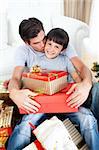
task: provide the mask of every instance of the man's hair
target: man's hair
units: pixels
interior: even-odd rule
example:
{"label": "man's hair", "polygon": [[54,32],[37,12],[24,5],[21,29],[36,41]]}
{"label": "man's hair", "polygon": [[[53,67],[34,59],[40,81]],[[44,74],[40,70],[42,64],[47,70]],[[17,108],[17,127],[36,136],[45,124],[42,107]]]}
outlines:
{"label": "man's hair", "polygon": [[19,33],[23,41],[25,41],[29,42],[31,38],[32,38],[36,37],[41,30],[45,31],[44,30],[43,23],[39,20],[36,18],[28,18],[30,19],[25,19],[20,23],[19,28]]}
{"label": "man's hair", "polygon": [[49,40],[59,44],[63,46],[63,49],[62,50],[66,49],[68,45],[69,41],[69,37],[67,32],[64,30],[60,28],[55,28],[51,30],[50,30],[47,35],[46,38],[46,40]]}

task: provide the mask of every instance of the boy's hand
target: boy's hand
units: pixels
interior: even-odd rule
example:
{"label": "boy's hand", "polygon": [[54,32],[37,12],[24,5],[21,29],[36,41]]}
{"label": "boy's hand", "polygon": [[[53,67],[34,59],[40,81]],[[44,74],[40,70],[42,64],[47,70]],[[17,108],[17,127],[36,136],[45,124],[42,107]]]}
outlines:
{"label": "boy's hand", "polygon": [[34,113],[38,112],[39,108],[40,108],[40,104],[39,104],[34,100],[29,97],[34,97],[39,94],[29,91],[31,90],[25,89],[19,90],[13,89],[10,93],[10,97],[18,107],[19,108],[25,110],[28,114],[29,112]]}
{"label": "boy's hand", "polygon": [[88,87],[82,82],[78,83],[77,83],[73,85],[72,86],[66,94],[72,94],[67,98],[66,102],[68,103],[68,106],[73,107],[78,107],[82,105],[87,99],[89,94],[89,92],[91,88],[92,87]]}

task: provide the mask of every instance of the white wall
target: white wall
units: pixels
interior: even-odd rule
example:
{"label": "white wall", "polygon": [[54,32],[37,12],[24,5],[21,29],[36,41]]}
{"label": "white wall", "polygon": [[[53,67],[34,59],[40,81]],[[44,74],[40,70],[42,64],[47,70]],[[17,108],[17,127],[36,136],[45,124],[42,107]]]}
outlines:
{"label": "white wall", "polygon": [[97,55],[99,52],[99,0],[93,0],[92,8],[91,12],[90,25],[90,40],[92,47],[92,51],[93,55]]}
{"label": "white wall", "polygon": [[95,61],[99,62],[99,0],[93,0],[92,4],[90,21],[89,25],[90,29],[90,33],[89,38],[87,38],[85,42],[88,52],[89,53],[91,58],[93,58],[93,61]]}
{"label": "white wall", "polygon": [[[8,29],[9,27],[8,34],[8,42],[10,46],[12,42],[13,43],[17,43],[17,40],[19,45],[19,39],[22,42],[18,33],[18,27],[20,22],[24,19],[26,19],[30,17],[36,17],[42,21],[44,25],[44,30],[45,28],[46,34],[51,28],[50,29],[51,25],[51,21],[50,23],[49,21],[50,16],[55,15],[63,15],[64,9],[63,11],[64,6],[63,8],[64,3],[62,2],[65,0],[7,0],[8,2],[8,11],[7,9],[8,15]],[[10,33],[13,33],[11,37],[10,34]],[[13,28],[14,26],[15,23],[15,28]],[[17,33],[16,35],[14,34]]]}
{"label": "white wall", "polygon": [[9,0],[0,0],[0,13],[2,13],[6,12],[7,6],[8,8],[8,4],[7,1]]}
{"label": "white wall", "polygon": [[64,0],[0,0],[0,12],[4,11],[3,12],[6,10],[7,7],[11,13],[13,10],[15,14],[16,11],[16,13],[20,12],[24,14],[25,11],[26,13],[27,8],[28,8],[33,11],[33,9],[39,12],[39,11],[42,12],[42,10],[45,14],[48,13],[46,14],[50,13],[59,14],[63,15],[64,11],[64,6],[63,8]]}
{"label": "white wall", "polygon": [[43,13],[50,15],[55,14],[59,14],[63,15],[64,10],[63,9],[63,0],[6,0],[8,1],[8,5],[9,13],[15,12],[14,13],[14,15],[16,11],[16,14],[21,13],[23,13],[23,15],[27,13],[28,15],[28,9],[31,13],[32,16],[34,12],[38,13],[37,12],[42,14]]}

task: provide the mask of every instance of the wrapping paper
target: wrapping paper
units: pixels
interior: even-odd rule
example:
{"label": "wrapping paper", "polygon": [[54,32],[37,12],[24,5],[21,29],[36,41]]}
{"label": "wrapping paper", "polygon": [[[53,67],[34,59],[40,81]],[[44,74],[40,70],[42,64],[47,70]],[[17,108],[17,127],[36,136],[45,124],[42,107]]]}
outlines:
{"label": "wrapping paper", "polygon": [[[66,113],[73,112],[77,112],[78,110],[78,108],[71,108],[71,107],[67,105],[66,100],[70,95],[67,95],[66,93],[69,89],[74,83],[69,83],[66,87],[66,88],[62,90],[62,91],[52,95],[44,95],[46,94],[39,95],[34,97],[33,100],[34,98],[36,102],[37,101],[41,106],[38,112],[39,113],[64,113],[68,112]],[[19,110],[21,114],[26,114],[26,112],[24,110],[20,109]]]}
{"label": "wrapping paper", "polygon": [[67,83],[67,77],[68,73],[63,71],[48,71],[50,72],[46,71],[48,72],[30,73],[23,73],[22,78],[23,84],[25,87],[37,92],[45,94],[51,95],[60,91],[65,88],[65,87]]}
{"label": "wrapping paper", "polygon": [[42,146],[40,142],[37,140],[36,140],[30,144],[23,149],[24,150],[45,150]]}

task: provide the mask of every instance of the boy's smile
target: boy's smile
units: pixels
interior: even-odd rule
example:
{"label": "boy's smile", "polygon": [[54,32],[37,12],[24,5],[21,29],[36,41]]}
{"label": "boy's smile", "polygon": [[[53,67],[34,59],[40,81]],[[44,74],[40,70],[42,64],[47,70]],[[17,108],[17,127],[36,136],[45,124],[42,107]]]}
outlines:
{"label": "boy's smile", "polygon": [[47,39],[45,46],[45,53],[47,57],[47,58],[51,59],[57,57],[60,53],[63,48],[63,46],[59,44],[54,42],[55,41],[50,40],[52,41],[48,40]]}

